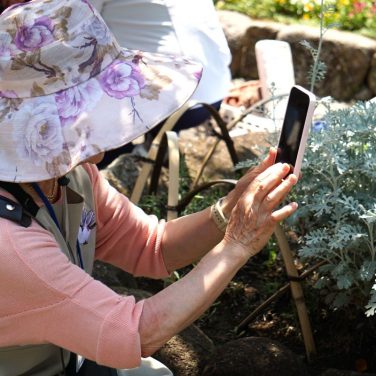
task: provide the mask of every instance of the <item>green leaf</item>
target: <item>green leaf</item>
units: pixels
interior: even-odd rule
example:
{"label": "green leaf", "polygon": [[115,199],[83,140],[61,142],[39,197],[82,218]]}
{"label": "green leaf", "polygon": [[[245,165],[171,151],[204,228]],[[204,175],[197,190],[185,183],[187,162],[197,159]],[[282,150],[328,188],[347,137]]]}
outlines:
{"label": "green leaf", "polygon": [[340,275],[337,279],[337,287],[342,290],[343,289],[348,289],[352,286],[353,282],[353,279],[351,275],[349,274],[343,274],[345,275]]}
{"label": "green leaf", "polygon": [[370,281],[375,277],[376,267],[376,261],[366,260],[365,260],[361,266],[359,272],[359,276],[362,281]]}

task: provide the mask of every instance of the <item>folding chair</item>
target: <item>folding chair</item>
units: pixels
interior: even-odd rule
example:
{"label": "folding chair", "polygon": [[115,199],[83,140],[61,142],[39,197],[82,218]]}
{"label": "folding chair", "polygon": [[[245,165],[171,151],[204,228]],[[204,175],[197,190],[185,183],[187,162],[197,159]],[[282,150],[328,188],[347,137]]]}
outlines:
{"label": "folding chair", "polygon": [[[150,148],[147,156],[145,159],[144,164],[138,177],[131,195],[131,201],[137,204],[139,201],[146,185],[153,168],[155,169],[154,175],[155,175],[154,181],[158,181],[158,175],[161,167],[161,163],[156,164],[157,155],[166,132],[171,131],[177,122],[184,113],[191,108],[197,105],[203,105],[209,112],[219,128],[221,132],[217,132],[213,127],[213,132],[219,141],[222,140],[225,142],[230,158],[235,166],[238,162],[238,157],[232,140],[230,136],[225,122],[214,108],[208,104],[193,101],[189,101],[167,119],[163,126],[154,139]],[[149,192],[153,191],[155,185],[149,189]]]}

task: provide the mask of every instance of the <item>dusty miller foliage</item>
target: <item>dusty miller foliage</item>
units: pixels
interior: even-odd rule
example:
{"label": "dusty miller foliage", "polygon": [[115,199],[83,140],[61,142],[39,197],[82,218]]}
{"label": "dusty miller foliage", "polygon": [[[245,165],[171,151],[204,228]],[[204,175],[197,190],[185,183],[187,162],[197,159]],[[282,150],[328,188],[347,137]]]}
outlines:
{"label": "dusty miller foliage", "polygon": [[[371,317],[376,311],[376,284],[375,280],[376,268],[376,102],[359,102],[347,109],[333,110],[329,99],[320,101],[327,109],[323,120],[315,123],[311,129],[302,169],[302,176],[293,193],[301,208],[288,221],[300,236],[300,247],[298,253],[301,258],[310,263],[325,261],[318,271],[318,278],[314,285],[331,307],[335,309],[352,304],[363,310],[366,305],[366,314]],[[319,45],[315,48],[305,40],[302,44],[311,54],[313,62],[308,73],[312,92],[317,83],[325,78],[326,66],[320,59],[323,38],[327,30],[336,25],[324,26],[321,21]],[[241,168],[253,165],[255,161],[245,161],[237,166]],[[321,1],[322,12],[331,11]]]}
{"label": "dusty miller foliage", "polygon": [[[304,259],[312,261],[326,261],[325,265],[321,267],[315,287],[321,290],[326,302],[334,308],[339,308],[352,303],[361,308],[366,304],[366,315],[371,316],[376,312],[376,283],[374,283],[376,270],[376,247],[375,243],[376,221],[376,149],[375,127],[376,123],[376,103],[360,102],[348,109],[332,111],[328,102],[324,121],[317,123],[311,130],[308,150],[305,155],[303,178],[297,188],[296,194],[302,201],[301,208],[295,216],[295,221],[300,224],[303,235],[299,255]],[[312,92],[317,82],[325,78],[327,67],[320,59],[323,40],[326,32],[336,24],[323,26],[323,14],[332,10],[322,0],[319,44],[317,50],[304,40],[301,44],[310,51],[314,63],[308,73],[311,83],[310,88]]]}
{"label": "dusty miller foliage", "polygon": [[314,261],[324,260],[326,264],[319,269],[319,278],[315,284],[316,288],[321,289],[327,303],[336,308],[350,304],[363,305],[368,301],[367,314],[372,315],[376,308],[376,290],[372,290],[376,267],[376,136],[375,128],[376,122],[376,104],[361,102],[349,108],[335,111],[330,109],[330,104],[323,121],[315,124],[311,131],[304,159],[303,176],[296,188],[295,193],[300,204],[300,208],[290,221],[302,235],[299,253],[303,260]]}

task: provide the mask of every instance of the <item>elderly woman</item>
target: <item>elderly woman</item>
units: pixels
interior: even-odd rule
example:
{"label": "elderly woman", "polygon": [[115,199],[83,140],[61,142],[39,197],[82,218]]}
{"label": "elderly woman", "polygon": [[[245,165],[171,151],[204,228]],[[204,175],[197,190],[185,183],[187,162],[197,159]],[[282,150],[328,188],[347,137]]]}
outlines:
{"label": "elderly woman", "polygon": [[[192,94],[200,77],[200,67],[188,60],[121,49],[103,21],[87,0],[35,0],[8,8],[0,17],[0,260],[0,375],[5,376],[28,375],[148,375],[171,375],[170,371],[148,357],[174,335],[198,318],[218,296],[238,270],[265,245],[276,223],[291,215],[297,208],[296,202],[277,208],[298,179],[289,173],[289,165],[274,164],[275,150],[255,169],[247,173],[224,199],[206,210],[166,223],[146,214],[108,185],[95,166],[104,152],[131,141],[171,114]],[[120,296],[90,276],[94,259],[106,261],[134,274],[157,278],[166,277],[174,270],[200,260],[188,275],[154,296],[136,303],[133,296]]]}

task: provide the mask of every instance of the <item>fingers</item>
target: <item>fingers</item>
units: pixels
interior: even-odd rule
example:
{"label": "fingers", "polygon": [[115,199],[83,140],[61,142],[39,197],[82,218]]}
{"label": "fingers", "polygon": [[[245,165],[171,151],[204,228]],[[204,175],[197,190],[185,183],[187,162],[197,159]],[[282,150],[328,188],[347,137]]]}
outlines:
{"label": "fingers", "polygon": [[277,210],[275,210],[297,182],[297,177],[291,173],[289,176],[290,168],[288,164],[277,163],[269,167],[255,178],[255,179],[247,188],[232,212],[226,232],[226,239],[244,245],[246,249],[250,249],[250,256],[254,255],[265,245],[273,230],[276,223],[285,219],[293,213],[299,206],[295,203],[291,203]]}
{"label": "fingers", "polygon": [[[256,199],[260,200],[260,201],[264,200],[265,196],[277,186],[282,183],[282,179],[286,177],[290,170],[290,168],[288,164],[277,163],[267,169],[257,177],[254,181],[252,185],[256,190],[254,194]],[[295,181],[294,179],[290,180],[291,179],[285,179],[288,181],[288,185]]]}
{"label": "fingers", "polygon": [[[295,184],[297,183],[298,179],[295,175],[291,174],[284,180],[272,191],[268,194],[265,200],[264,204],[266,204],[268,210],[272,210],[279,205],[290,191]],[[287,205],[286,205],[280,209],[275,211],[271,213],[271,217],[274,222],[279,222],[285,219],[291,215],[297,210],[298,206],[297,202],[293,202]]]}
{"label": "fingers", "polygon": [[[288,164],[279,163],[270,167],[256,178],[253,184],[255,187],[248,192],[252,194],[248,197],[252,200],[250,202],[253,207],[252,216],[255,221],[259,224],[269,217],[274,222],[276,221],[272,215],[273,210],[279,205],[297,182],[297,177],[292,174],[283,180],[284,177],[289,173],[290,169]],[[284,209],[288,211],[277,212],[277,219],[281,217],[284,218],[289,215],[289,210]],[[294,208],[293,204],[290,209]]]}
{"label": "fingers", "polygon": [[293,214],[297,209],[298,208],[298,204],[295,202],[293,202],[276,211],[271,214],[272,219],[276,222],[279,222],[287,218]]}
{"label": "fingers", "polygon": [[291,190],[294,185],[296,184],[298,179],[295,175],[291,174],[271,191],[267,194],[264,201],[264,205],[265,205],[267,209],[272,209],[278,206],[283,200],[286,196]]}
{"label": "fingers", "polygon": [[270,217],[271,213],[274,209],[283,199],[297,181],[295,174],[284,180],[282,179],[289,173],[290,169],[288,164],[277,163],[277,164],[271,166],[256,177],[250,185],[248,185],[244,192],[242,197],[238,202],[239,215],[248,221],[257,223],[264,220],[266,217]]}
{"label": "fingers", "polygon": [[[235,187],[226,197],[223,208],[228,217],[243,193],[250,193],[250,189],[253,189],[253,194],[258,191],[259,202],[261,202],[267,193],[280,183],[282,179],[286,176],[290,169],[285,167],[281,170],[282,164],[274,164],[277,151],[275,148],[270,148],[269,152],[265,159],[261,162],[259,166],[249,170],[238,182]],[[275,171],[273,170],[280,171],[276,176],[273,175]],[[260,186],[258,187],[255,192],[255,184]],[[264,183],[263,179],[267,179]]]}
{"label": "fingers", "polygon": [[253,177],[252,178],[256,176],[266,170],[266,169],[274,164],[277,152],[275,148],[270,148],[268,155],[267,155],[261,163],[257,166],[249,169],[245,175],[250,175]]}
{"label": "fingers", "polygon": [[274,162],[276,157],[277,151],[275,148],[270,148],[268,155],[265,158],[260,164],[259,167],[262,171],[274,164]]}
{"label": "fingers", "polygon": [[[244,246],[251,256],[255,254],[263,248],[275,228],[276,223],[285,219],[295,212],[298,206],[295,202],[288,204],[277,210],[275,210],[297,182],[297,177],[293,174],[289,174],[291,167],[287,164],[277,163],[268,167],[255,178],[250,185],[248,184],[233,210],[227,228],[225,238],[228,242],[235,242]],[[273,156],[273,150],[264,161],[264,166],[267,165]]]}

